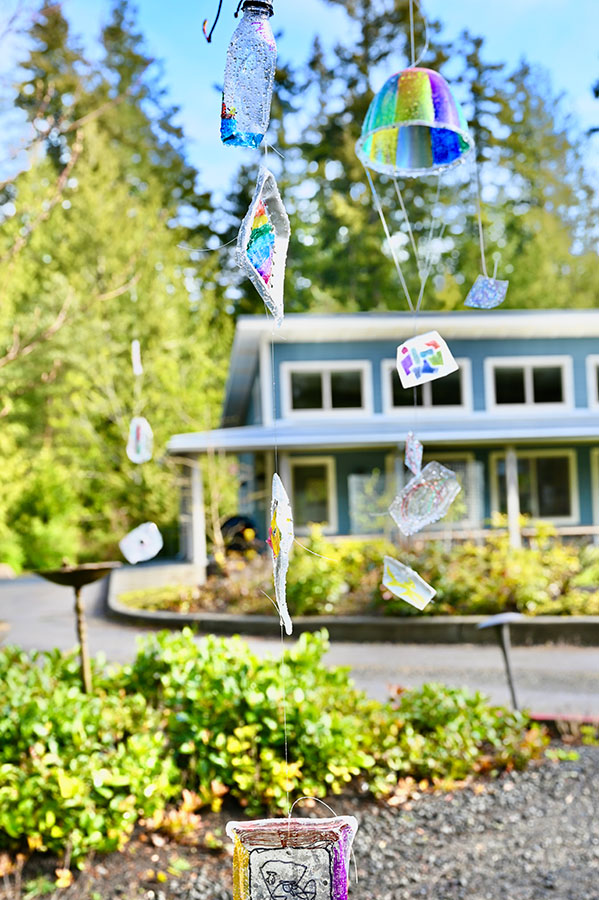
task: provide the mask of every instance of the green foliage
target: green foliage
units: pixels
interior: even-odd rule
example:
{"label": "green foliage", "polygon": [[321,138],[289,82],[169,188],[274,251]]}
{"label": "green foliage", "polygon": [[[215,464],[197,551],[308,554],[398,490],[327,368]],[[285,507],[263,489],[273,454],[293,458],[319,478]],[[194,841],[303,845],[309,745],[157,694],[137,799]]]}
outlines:
{"label": "green foliage", "polygon": [[[188,628],[179,634],[164,633],[147,639],[132,667],[124,669],[126,690],[139,692],[171,712],[167,728],[179,765],[186,770],[186,782],[201,792],[213,783],[222,784],[253,814],[267,807],[286,808],[288,792],[324,797],[327,791],[338,792],[357,775],[381,795],[391,790],[399,775],[410,774],[432,778],[461,778],[491,757],[493,766],[522,765],[538,751],[540,741],[530,739],[527,716],[490,708],[481,695],[435,685],[404,693],[398,708],[370,700],[354,687],[345,668],[328,669],[321,660],[328,646],[325,634],[303,635],[280,664],[256,656],[243,641],[208,638],[196,644]],[[286,697],[289,765],[285,761],[283,699]]]}
{"label": "green foliage", "polygon": [[[140,815],[170,829],[191,826],[190,815],[202,803],[218,807],[227,792],[251,813],[286,809],[289,795],[339,793],[355,778],[377,795],[388,795],[405,775],[436,780],[460,779],[472,773],[522,765],[542,751],[543,737],[530,729],[527,716],[490,707],[481,695],[433,684],[402,693],[397,705],[371,700],[355,688],[345,668],[328,668],[322,661],[328,646],[326,634],[304,635],[278,660],[257,657],[240,638],[195,640],[189,628],[179,633],[164,632],[144,639],[133,664],[106,670],[100,661],[95,662],[93,697],[81,693],[77,658],[72,654],[27,654],[9,646],[0,652],[0,849],[40,849],[60,854],[68,845],[77,863],[92,850],[103,852],[123,847]],[[166,802],[186,786],[181,810],[163,814]]]}
{"label": "green foliage", "polygon": [[[518,549],[510,548],[508,534],[500,529],[504,522],[500,518],[494,523],[500,530],[491,531],[483,543],[463,542],[448,547],[444,542],[428,542],[419,550],[401,550],[384,539],[331,541],[324,538],[320,529],[315,526],[302,547],[296,546],[292,552],[287,585],[287,597],[292,615],[365,614],[381,612],[396,616],[471,614],[488,615],[504,611],[519,611],[528,615],[599,615],[599,547],[563,542],[548,523],[535,523],[530,545]],[[240,560],[229,561],[225,577],[213,577],[200,588],[170,587],[144,589],[122,595],[119,600],[132,608],[158,609],[186,612],[206,610],[264,614],[273,611],[266,593],[272,593],[272,568],[268,559],[245,564]],[[398,558],[419,572],[437,591],[437,595],[424,611],[417,610],[385,589],[381,584],[384,555]]]}
{"label": "green foliage", "polygon": [[58,853],[70,846],[73,860],[79,862],[92,850],[104,852],[121,848],[131,833],[139,815],[150,815],[162,808],[175,789],[176,771],[167,753],[160,712],[153,710],[142,696],[102,692],[90,698],[81,692],[76,655],[61,656],[58,652],[30,656],[8,646],[0,654],[0,848],[11,849],[22,847]]}
{"label": "green foliage", "polygon": [[[129,3],[118,1],[102,35],[102,58],[89,61],[73,41],[60,4],[45,5],[33,21],[15,100],[46,139],[32,149],[29,166],[1,190],[0,277],[4,288],[0,343],[8,355],[0,356],[0,452],[5,463],[0,478],[0,560],[28,568],[49,568],[66,556],[75,561],[116,555],[118,539],[140,521],[155,520],[167,538],[178,514],[178,464],[163,455],[166,442],[175,432],[208,429],[217,422],[232,331],[218,278],[219,254],[205,254],[212,214],[209,197],[197,187],[198,174],[187,162],[183,137],[135,23]],[[140,470],[126,459],[125,447],[130,417],[147,414],[155,434],[155,463]],[[144,369],[143,383],[134,390],[129,348],[134,337],[140,339]]]}

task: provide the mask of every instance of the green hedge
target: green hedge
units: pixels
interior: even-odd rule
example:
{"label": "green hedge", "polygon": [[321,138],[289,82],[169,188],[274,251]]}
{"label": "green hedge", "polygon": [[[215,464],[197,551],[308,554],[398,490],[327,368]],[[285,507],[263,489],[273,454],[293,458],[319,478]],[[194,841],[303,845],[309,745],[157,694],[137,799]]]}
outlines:
{"label": "green hedge", "polygon": [[[428,542],[421,550],[401,550],[383,539],[366,541],[353,539],[333,542],[324,538],[318,528],[313,530],[305,545],[312,553],[295,546],[291,559],[287,584],[287,598],[292,615],[371,614],[379,613],[397,616],[463,614],[490,614],[512,610],[531,615],[599,615],[599,547],[562,542],[550,526],[537,523],[530,545],[516,550],[510,547],[507,532],[490,532],[484,543],[465,542],[451,546],[439,541]],[[267,557],[260,560],[230,559],[225,576],[211,578],[206,586],[190,588],[180,586],[151,589],[124,594],[118,599],[133,608],[162,609],[177,611],[212,610],[248,613],[272,613],[272,606],[266,594],[272,594],[272,567]],[[422,613],[382,588],[383,557],[387,554],[398,558],[418,571],[437,590],[437,595]]]}
{"label": "green hedge", "polygon": [[[288,794],[321,796],[341,791],[355,777],[377,796],[392,792],[401,778],[460,779],[474,772],[523,765],[543,747],[544,737],[532,728],[526,716],[490,706],[481,695],[434,685],[403,693],[396,705],[374,702],[355,689],[345,668],[327,668],[321,660],[328,646],[325,633],[304,636],[286,652],[283,662],[256,656],[242,640],[207,638],[197,642],[189,629],[179,633],[166,632],[144,639],[134,664],[110,669],[94,664],[95,695],[87,697],[80,689],[77,656],[54,653],[29,655],[9,646],[0,652],[0,849],[63,852],[68,845],[74,861],[80,863],[88,852],[117,850],[126,843],[138,818],[154,816],[185,787],[196,791],[205,803],[218,803],[226,792],[253,814],[287,809]],[[285,760],[283,697],[286,701],[289,765]]]}

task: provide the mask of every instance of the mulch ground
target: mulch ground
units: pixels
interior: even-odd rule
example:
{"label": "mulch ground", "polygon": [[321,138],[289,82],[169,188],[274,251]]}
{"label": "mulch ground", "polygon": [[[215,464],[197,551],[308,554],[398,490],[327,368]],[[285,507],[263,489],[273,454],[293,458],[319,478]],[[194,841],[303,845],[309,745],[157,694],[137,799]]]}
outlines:
{"label": "mulch ground", "polygon": [[[577,761],[547,761],[530,767],[525,773],[509,773],[496,780],[476,783],[461,790],[417,796],[394,808],[352,795],[332,800],[337,814],[354,814],[361,823],[354,846],[359,881],[350,888],[350,897],[372,900],[540,900],[599,900],[599,747],[581,747]],[[183,846],[160,837],[140,832],[123,852],[92,861],[72,886],[55,894],[64,900],[231,900],[231,847],[218,851]],[[56,862],[32,860],[25,871],[23,897],[32,900],[32,878],[52,873]],[[203,816],[202,835],[209,831],[218,840],[229,814]],[[1,891],[1,898],[17,898]]]}

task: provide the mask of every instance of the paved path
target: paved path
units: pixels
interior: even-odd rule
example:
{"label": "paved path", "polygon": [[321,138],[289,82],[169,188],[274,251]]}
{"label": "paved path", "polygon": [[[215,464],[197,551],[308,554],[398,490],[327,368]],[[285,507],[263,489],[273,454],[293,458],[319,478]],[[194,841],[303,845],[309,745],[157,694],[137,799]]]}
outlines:
{"label": "paved path", "polygon": [[[497,702],[508,704],[509,700],[500,650],[492,646],[447,645],[360,644],[334,643],[326,660],[332,664],[350,665],[356,684],[374,697],[384,699],[391,685],[414,686],[433,680],[481,690]],[[599,648],[579,648],[562,645],[513,649],[513,664],[520,703],[537,713],[599,715]],[[0,618],[11,626],[4,640],[29,649],[71,648],[76,643],[70,589],[49,584],[33,576],[12,581],[0,581]],[[145,633],[144,629],[107,620],[103,611],[103,587],[100,583],[84,590],[92,653],[104,652],[110,660],[125,662],[134,656],[137,638]],[[248,638],[257,652],[280,652],[280,641],[263,638]]]}

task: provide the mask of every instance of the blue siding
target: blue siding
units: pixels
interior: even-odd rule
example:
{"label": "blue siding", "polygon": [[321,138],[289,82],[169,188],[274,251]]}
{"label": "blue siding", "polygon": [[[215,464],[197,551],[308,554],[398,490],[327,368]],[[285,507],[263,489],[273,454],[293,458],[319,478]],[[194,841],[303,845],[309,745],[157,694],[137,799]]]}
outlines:
{"label": "blue siding", "polygon": [[[599,343],[598,339],[576,338],[560,339],[456,340],[448,342],[454,356],[471,358],[472,370],[474,409],[478,411],[485,409],[484,359],[488,357],[505,356],[523,356],[568,355],[573,357],[575,406],[583,409],[587,404],[586,369],[586,355],[599,353]],[[321,360],[326,361],[359,359],[371,362],[374,398],[374,413],[382,413],[381,365],[382,359],[395,359],[397,342],[374,341],[354,342],[331,342],[275,344],[276,398],[277,417],[281,417],[280,364],[284,362]]]}
{"label": "blue siding", "polygon": [[260,425],[262,422],[260,379],[258,371],[254,377],[250,394],[246,418],[244,425]]}
{"label": "blue siding", "polygon": [[290,454],[290,460],[295,457],[326,456],[333,457],[335,461],[337,501],[338,509],[338,533],[343,535],[350,534],[349,498],[348,493],[348,477],[353,474],[370,474],[375,468],[385,475],[385,463],[388,450],[383,449],[379,450],[355,450],[344,452],[334,451],[330,452],[322,451],[311,453],[299,453]]}
{"label": "blue siding", "polygon": [[[312,453],[293,453],[289,457],[330,456],[335,458],[339,534],[350,534],[348,479],[351,474],[370,474],[375,468],[385,475],[388,449],[363,451],[355,450],[345,452],[333,451],[320,451]],[[577,447],[577,469],[581,525],[593,525],[590,455],[590,447],[585,445]],[[490,470],[490,454],[505,451],[505,447],[499,444],[494,446],[474,449],[475,460],[483,464],[484,500],[484,524],[488,525],[491,513]],[[517,453],[519,449],[528,451],[554,449],[565,450],[570,448],[566,445],[544,445],[535,448],[528,445],[516,448]],[[434,457],[447,451],[446,447],[437,448],[433,445],[426,448],[428,456]],[[446,463],[451,468],[451,461]],[[464,451],[470,449],[465,446]]]}

